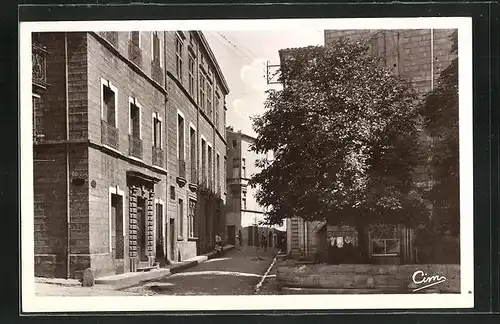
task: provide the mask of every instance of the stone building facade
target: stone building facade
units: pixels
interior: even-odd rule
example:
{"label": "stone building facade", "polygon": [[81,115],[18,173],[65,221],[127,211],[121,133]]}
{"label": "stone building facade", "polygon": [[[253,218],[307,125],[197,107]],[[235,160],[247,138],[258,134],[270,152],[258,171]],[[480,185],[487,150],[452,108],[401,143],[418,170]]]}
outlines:
{"label": "stone building facade", "polygon": [[[408,81],[418,93],[424,95],[433,89],[442,71],[447,68],[456,55],[451,52],[453,43],[451,36],[454,31],[453,29],[415,29],[393,30],[325,30],[325,46],[329,46],[336,41],[342,38],[348,38],[352,40],[360,39],[367,40],[373,55],[379,57],[381,62],[390,69],[394,75]],[[370,228],[366,230],[368,236],[369,252],[373,262],[387,262],[391,263],[410,262],[415,259],[415,252],[413,246],[413,229],[398,226],[393,230],[380,231],[378,228]],[[327,226],[320,222],[306,222],[298,218],[287,219],[287,244],[290,253],[296,257],[311,257],[325,248],[324,243],[330,234],[340,232],[335,226]],[[427,190],[433,187],[432,170],[426,165],[421,165],[414,172],[414,181],[420,186]],[[432,139],[422,130],[420,138],[422,143],[430,149],[432,145]],[[429,210],[432,218],[432,205],[428,203]],[[391,237],[387,237],[387,232],[394,233]],[[287,53],[279,53],[282,58]],[[382,231],[384,234],[378,235]]]}
{"label": "stone building facade", "polygon": [[[206,250],[212,241],[209,222],[214,222],[214,217],[207,214],[223,207],[223,194],[212,200],[206,197],[216,196],[215,188],[207,183],[222,183],[221,190],[225,190],[222,174],[218,179],[198,170],[217,170],[216,160],[220,170],[223,162],[206,156],[225,151],[225,98],[229,89],[215,58],[201,32],[149,31],[110,32],[34,33],[32,54],[33,70],[34,202],[35,276],[79,278],[86,267],[92,269],[96,277],[151,268],[157,262],[184,260]],[[211,140],[214,150],[202,156],[203,137]],[[199,208],[206,201],[213,205]],[[200,88],[205,93],[200,99]]]}
{"label": "stone building facade", "polygon": [[278,241],[279,229],[277,226],[272,227],[259,226],[259,222],[264,221],[265,208],[259,205],[256,199],[258,188],[247,185],[252,176],[260,171],[260,168],[256,166],[256,162],[263,158],[272,159],[271,153],[265,154],[258,154],[250,150],[252,144],[255,142],[255,138],[239,131],[234,131],[233,127],[227,127],[227,155],[228,159],[226,172],[227,176],[228,194],[226,207],[226,229],[227,239],[230,244],[239,243],[235,240],[239,232],[241,235],[243,245],[259,246],[262,235],[265,236],[269,246],[275,247]]}

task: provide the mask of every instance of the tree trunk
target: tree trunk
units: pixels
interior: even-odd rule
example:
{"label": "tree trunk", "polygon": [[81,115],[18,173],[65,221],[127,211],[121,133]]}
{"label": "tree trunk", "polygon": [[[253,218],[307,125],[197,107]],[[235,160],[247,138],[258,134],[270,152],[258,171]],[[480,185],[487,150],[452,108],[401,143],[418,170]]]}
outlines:
{"label": "tree trunk", "polygon": [[358,231],[358,252],[359,256],[358,263],[368,263],[368,245],[369,243],[366,236],[365,231],[365,224],[359,223],[355,226],[357,233]]}

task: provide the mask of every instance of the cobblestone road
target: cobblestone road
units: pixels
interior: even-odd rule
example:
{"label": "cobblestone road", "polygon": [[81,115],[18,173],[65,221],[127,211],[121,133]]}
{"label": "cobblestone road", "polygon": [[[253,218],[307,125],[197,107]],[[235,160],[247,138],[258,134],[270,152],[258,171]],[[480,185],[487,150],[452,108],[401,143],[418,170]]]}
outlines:
{"label": "cobblestone road", "polygon": [[[142,286],[129,288],[124,291],[131,293],[151,294],[152,293],[164,295],[245,295],[254,294],[254,288],[260,281],[273,260],[275,251],[270,249],[265,252],[254,247],[248,247],[242,248],[236,247],[220,257],[209,260],[185,271],[173,275],[162,279],[156,282],[151,282]],[[265,288],[266,284],[265,282],[261,289]],[[265,290],[269,293],[269,289]]]}

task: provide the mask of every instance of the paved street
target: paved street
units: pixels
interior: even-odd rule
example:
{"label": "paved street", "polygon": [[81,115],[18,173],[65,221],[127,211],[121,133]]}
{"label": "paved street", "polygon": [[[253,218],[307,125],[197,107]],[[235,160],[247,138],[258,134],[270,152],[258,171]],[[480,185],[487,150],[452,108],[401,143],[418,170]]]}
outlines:
{"label": "paved street", "polygon": [[165,295],[243,295],[254,294],[255,287],[261,280],[266,271],[272,262],[274,257],[274,250],[269,249],[265,252],[254,247],[248,247],[242,248],[236,247],[220,257],[209,260],[185,271],[173,275],[156,282],[151,282],[139,287],[126,288],[125,292],[146,294],[147,291]]}

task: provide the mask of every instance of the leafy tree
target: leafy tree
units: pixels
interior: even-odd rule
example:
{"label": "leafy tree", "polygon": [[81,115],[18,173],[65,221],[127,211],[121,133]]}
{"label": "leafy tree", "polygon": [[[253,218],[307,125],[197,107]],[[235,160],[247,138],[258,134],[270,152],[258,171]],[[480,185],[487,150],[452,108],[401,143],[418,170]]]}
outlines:
{"label": "leafy tree", "polygon": [[[435,87],[426,97],[421,108],[421,113],[424,118],[424,127],[432,139],[431,159],[430,164],[433,175],[434,185],[426,196],[433,203],[433,219],[436,226],[444,226],[457,236],[459,229],[459,142],[458,119],[458,57],[455,57],[447,68],[442,71]],[[453,43],[451,53],[457,55],[457,34],[455,31],[451,36]]]}
{"label": "leafy tree", "polygon": [[[259,162],[262,171],[253,177],[250,183],[259,187],[256,200],[268,209],[265,221],[269,224],[281,224],[286,217],[298,216],[309,221],[324,220],[331,224],[350,224],[358,228],[361,250],[366,246],[363,233],[366,225],[376,223],[415,224],[426,210],[422,206],[419,191],[412,179],[412,172],[419,159],[418,131],[416,125],[418,114],[417,96],[407,83],[395,77],[372,56],[366,43],[341,40],[329,47],[308,47],[282,51],[284,58],[281,67],[281,80],[284,85],[282,91],[270,90],[265,104],[266,113],[254,119],[254,129],[258,135],[253,150],[259,152],[274,151],[274,159],[270,161],[264,159]],[[367,251],[361,251],[365,257]]]}

